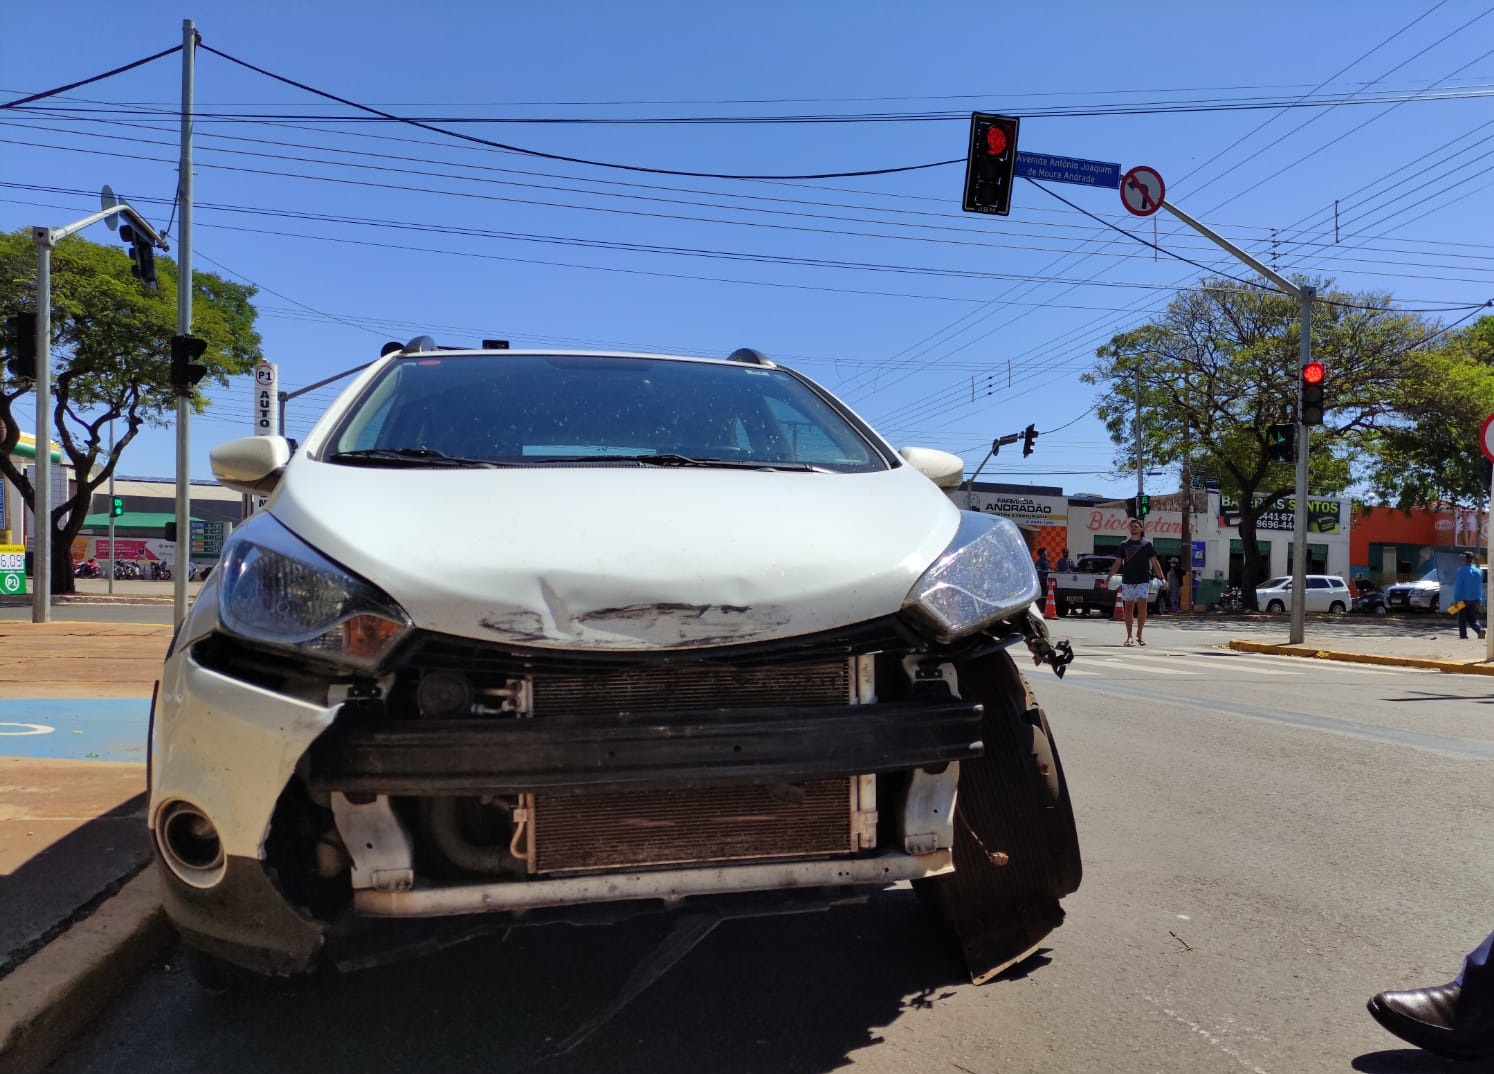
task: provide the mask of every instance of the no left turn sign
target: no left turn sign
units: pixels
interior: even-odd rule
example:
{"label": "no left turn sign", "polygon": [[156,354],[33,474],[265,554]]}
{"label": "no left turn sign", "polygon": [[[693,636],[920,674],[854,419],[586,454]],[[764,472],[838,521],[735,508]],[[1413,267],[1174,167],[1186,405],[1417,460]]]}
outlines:
{"label": "no left turn sign", "polygon": [[1124,207],[1134,215],[1143,216],[1152,215],[1160,209],[1165,196],[1165,186],[1160,175],[1155,169],[1144,166],[1137,166],[1126,172],[1121,181],[1120,191]]}

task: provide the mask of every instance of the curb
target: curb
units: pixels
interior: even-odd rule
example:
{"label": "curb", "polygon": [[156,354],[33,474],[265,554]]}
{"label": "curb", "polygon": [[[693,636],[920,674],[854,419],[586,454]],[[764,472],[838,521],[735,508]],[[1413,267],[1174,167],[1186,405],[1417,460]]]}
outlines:
{"label": "curb", "polygon": [[1353,663],[1420,668],[1452,673],[1483,675],[1494,675],[1494,664],[1481,661],[1463,662],[1437,659],[1323,650],[1305,646],[1234,639],[1228,642],[1228,648],[1238,651],[1341,661]]}
{"label": "curb", "polygon": [[100,906],[96,912],[76,924],[0,980],[0,1074],[33,1074],[52,1063],[175,937],[161,906],[159,880],[154,868],[145,869]]}

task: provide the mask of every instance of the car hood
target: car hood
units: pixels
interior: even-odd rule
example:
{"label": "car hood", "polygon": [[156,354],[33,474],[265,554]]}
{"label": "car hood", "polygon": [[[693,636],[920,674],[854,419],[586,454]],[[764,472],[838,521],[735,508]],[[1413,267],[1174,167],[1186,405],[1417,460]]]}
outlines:
{"label": "car hood", "polygon": [[301,455],[292,460],[267,510],[326,556],[383,589],[424,629],[485,640],[577,649],[647,649],[710,646],[793,637],[896,613],[919,576],[948,545],[961,513],[930,480],[908,466],[862,475],[689,468],[567,467],[492,469],[367,468],[328,464]]}

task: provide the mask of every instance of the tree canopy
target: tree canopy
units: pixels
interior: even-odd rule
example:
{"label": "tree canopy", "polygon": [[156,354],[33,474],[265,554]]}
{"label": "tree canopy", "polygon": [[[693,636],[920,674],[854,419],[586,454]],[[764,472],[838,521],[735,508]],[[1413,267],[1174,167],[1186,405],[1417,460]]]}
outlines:
{"label": "tree canopy", "polygon": [[[1134,471],[1136,438],[1140,436],[1145,467],[1188,462],[1195,473],[1218,479],[1223,494],[1239,501],[1247,599],[1253,607],[1253,583],[1260,573],[1254,526],[1259,513],[1294,493],[1296,471],[1291,463],[1272,461],[1268,438],[1271,425],[1294,422],[1302,361],[1299,301],[1265,285],[1246,285],[1230,279],[1204,278],[1197,286],[1179,293],[1158,320],[1116,336],[1097,351],[1098,364],[1084,379],[1108,389],[1095,408],[1118,448],[1117,469]],[[1388,309],[1388,295],[1339,293],[1320,280],[1312,309],[1311,352],[1327,364],[1325,424],[1310,431],[1309,488],[1316,495],[1337,494],[1368,475],[1365,449],[1388,424],[1404,421],[1403,407],[1416,384],[1424,385],[1436,360],[1426,349],[1434,328],[1416,315]],[[1140,429],[1135,428],[1138,395],[1141,407]]]}
{"label": "tree canopy", "polygon": [[[148,291],[131,273],[131,261],[122,249],[73,236],[56,243],[51,260],[51,348],[53,436],[75,469],[76,495],[52,508],[53,551],[52,576],[54,592],[72,591],[70,543],[81,529],[94,491],[113,474],[124,451],[143,426],[171,424],[177,397],[169,382],[170,342],[177,329],[177,264],[168,257],[157,257],[158,289]],[[200,387],[248,372],[262,355],[252,299],[257,289],[209,273],[193,272],[192,334],[208,341],[202,360],[208,371]],[[9,313],[35,310],[37,258],[29,230],[0,235],[0,308]],[[22,399],[32,393],[31,381],[17,381],[7,373],[0,395],[0,473],[20,490],[28,505],[34,504],[34,488],[10,458],[21,431],[34,422]],[[193,409],[200,414],[208,399],[195,388],[191,397]],[[107,439],[110,422],[116,422],[112,451]]]}

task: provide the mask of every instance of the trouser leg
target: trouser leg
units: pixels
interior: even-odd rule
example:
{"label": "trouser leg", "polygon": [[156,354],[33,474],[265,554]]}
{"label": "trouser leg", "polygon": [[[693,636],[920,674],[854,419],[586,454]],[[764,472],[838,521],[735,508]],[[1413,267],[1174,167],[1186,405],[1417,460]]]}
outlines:
{"label": "trouser leg", "polygon": [[1475,950],[1468,955],[1462,968],[1453,982],[1461,985],[1467,975],[1482,975],[1486,976],[1494,972],[1494,933],[1491,933]]}

